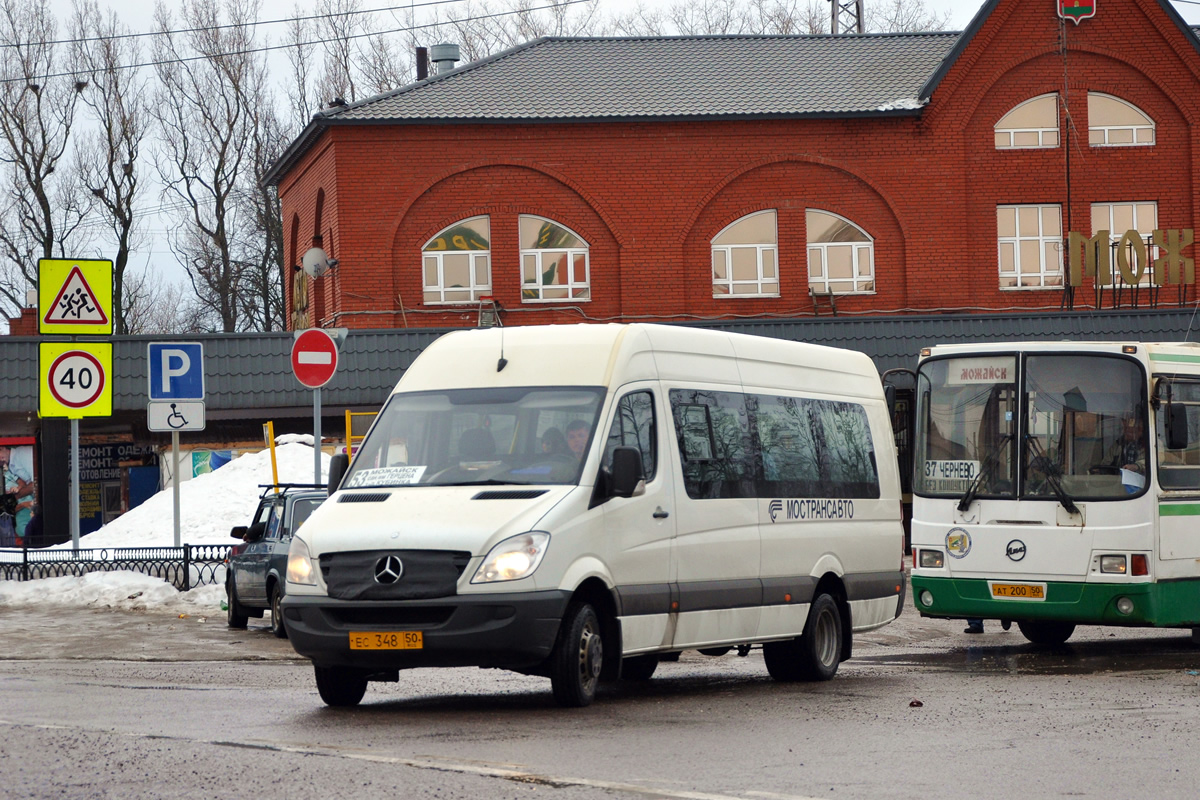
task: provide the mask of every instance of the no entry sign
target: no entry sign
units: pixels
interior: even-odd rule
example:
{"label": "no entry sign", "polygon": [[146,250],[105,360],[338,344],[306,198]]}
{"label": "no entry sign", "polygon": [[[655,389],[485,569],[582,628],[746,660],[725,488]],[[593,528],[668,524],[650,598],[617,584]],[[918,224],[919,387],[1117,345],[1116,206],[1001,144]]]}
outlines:
{"label": "no entry sign", "polygon": [[308,329],[299,334],[294,341],[291,356],[292,367],[296,377],[304,386],[315,389],[323,386],[330,380],[336,371],[338,360],[337,342],[323,329]]}

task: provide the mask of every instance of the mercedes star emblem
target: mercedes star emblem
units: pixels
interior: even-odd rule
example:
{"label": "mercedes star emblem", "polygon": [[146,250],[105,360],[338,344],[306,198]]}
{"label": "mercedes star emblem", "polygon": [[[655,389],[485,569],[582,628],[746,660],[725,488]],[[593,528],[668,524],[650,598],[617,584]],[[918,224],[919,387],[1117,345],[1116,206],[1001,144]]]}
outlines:
{"label": "mercedes star emblem", "polygon": [[403,573],[403,565],[400,559],[392,554],[378,560],[374,568],[374,578],[377,583],[386,585],[393,584],[398,581]]}

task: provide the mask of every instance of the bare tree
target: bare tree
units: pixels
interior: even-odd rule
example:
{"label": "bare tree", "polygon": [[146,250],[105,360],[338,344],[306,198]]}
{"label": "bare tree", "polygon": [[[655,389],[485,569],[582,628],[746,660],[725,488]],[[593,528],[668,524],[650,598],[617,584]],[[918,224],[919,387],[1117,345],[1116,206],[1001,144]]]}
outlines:
{"label": "bare tree", "polygon": [[289,66],[289,74],[286,83],[286,93],[290,108],[289,131],[294,135],[303,129],[320,106],[313,84],[312,47],[310,41],[316,35],[311,20],[303,19],[305,15],[298,4],[293,7],[293,19],[287,23],[282,41],[286,47],[285,52]]}
{"label": "bare tree", "polygon": [[124,36],[129,31],[111,10],[106,16],[100,9],[97,0],[79,0],[76,4],[72,29],[77,42],[77,60],[90,85],[80,96],[90,110],[91,124],[77,139],[75,149],[76,172],[92,196],[116,245],[113,256],[114,294],[114,332],[119,335],[127,333],[124,276],[132,252],[146,241],[135,206],[142,194],[139,178],[140,154],[149,124],[148,100],[144,81],[130,66],[139,62],[140,52],[135,39]]}
{"label": "bare tree", "polygon": [[25,305],[25,290],[36,285],[38,258],[65,257],[67,245],[88,212],[89,201],[70,180],[70,170],[57,171],[70,141],[77,101],[87,82],[69,73],[62,48],[55,44],[57,23],[47,0],[0,0],[0,160],[6,168],[0,178],[3,189],[0,213],[0,303],[8,313]]}
{"label": "bare tree", "polygon": [[154,106],[160,142],[158,170],[167,194],[183,202],[189,217],[172,230],[169,242],[184,267],[200,302],[220,320],[221,331],[232,332],[239,329],[243,290],[248,263],[238,248],[238,236],[254,221],[245,219],[247,205],[237,197],[255,171],[255,137],[259,119],[255,103],[262,98],[266,75],[265,59],[255,50],[254,26],[259,8],[258,3],[233,0],[183,0],[181,12],[182,33],[173,33],[173,16],[161,3],[156,11],[155,69],[160,85]]}
{"label": "bare tree", "polygon": [[868,32],[930,32],[947,30],[951,16],[949,11],[938,14],[928,9],[924,0],[876,0],[866,5],[865,13],[865,27]]}
{"label": "bare tree", "polygon": [[153,273],[147,267],[140,270],[132,268],[127,272],[127,278],[122,287],[122,304],[126,311],[125,321],[128,334],[185,334],[211,332],[214,327],[207,322],[205,313],[195,298],[186,296],[182,286],[163,282],[160,271]]}
{"label": "bare tree", "polygon": [[281,211],[275,187],[266,185],[264,181],[267,171],[288,145],[288,139],[273,109],[273,99],[263,90],[255,103],[258,118],[253,137],[252,170],[248,177],[246,190],[238,199],[246,207],[240,216],[246,223],[246,238],[239,249],[246,264],[240,296],[246,325],[254,330],[268,331],[285,328],[284,295],[284,237]]}

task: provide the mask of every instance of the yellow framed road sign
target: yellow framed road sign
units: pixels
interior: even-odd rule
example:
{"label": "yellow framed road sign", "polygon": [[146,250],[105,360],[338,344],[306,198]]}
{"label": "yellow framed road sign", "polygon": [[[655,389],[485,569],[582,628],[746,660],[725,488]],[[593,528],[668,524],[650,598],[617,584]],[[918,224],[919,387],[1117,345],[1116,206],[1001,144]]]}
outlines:
{"label": "yellow framed road sign", "polygon": [[87,417],[106,417],[112,415],[112,343],[39,343],[39,416],[75,419]]}
{"label": "yellow framed road sign", "polygon": [[113,266],[110,260],[39,259],[38,299],[39,334],[108,335],[113,334]]}

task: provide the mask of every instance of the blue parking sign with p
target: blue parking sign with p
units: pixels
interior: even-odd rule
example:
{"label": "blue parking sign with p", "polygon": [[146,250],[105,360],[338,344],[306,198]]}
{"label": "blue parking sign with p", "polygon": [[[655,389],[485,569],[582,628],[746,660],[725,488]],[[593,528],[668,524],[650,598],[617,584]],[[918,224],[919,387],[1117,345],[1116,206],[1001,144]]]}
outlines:
{"label": "blue parking sign with p", "polygon": [[204,400],[204,377],[203,348],[201,342],[148,343],[149,381],[149,400]]}

